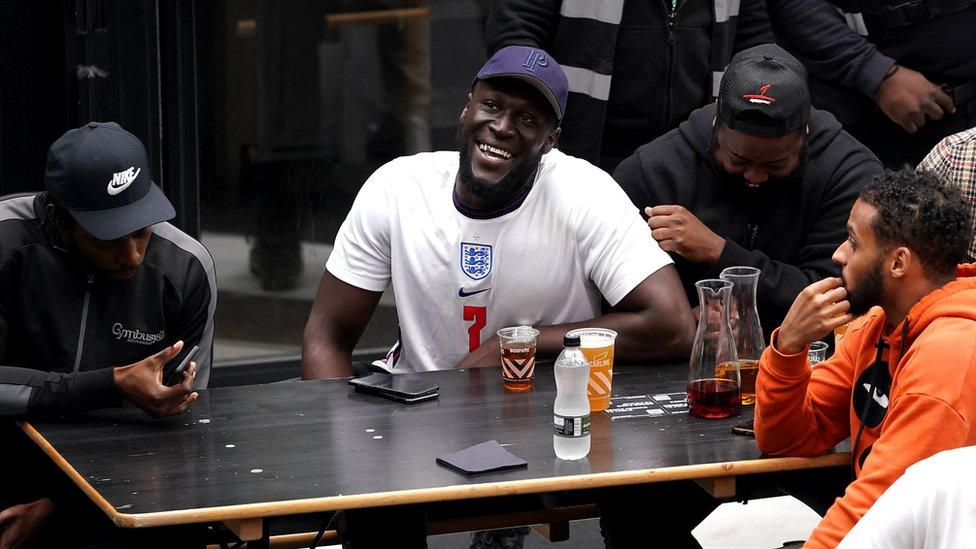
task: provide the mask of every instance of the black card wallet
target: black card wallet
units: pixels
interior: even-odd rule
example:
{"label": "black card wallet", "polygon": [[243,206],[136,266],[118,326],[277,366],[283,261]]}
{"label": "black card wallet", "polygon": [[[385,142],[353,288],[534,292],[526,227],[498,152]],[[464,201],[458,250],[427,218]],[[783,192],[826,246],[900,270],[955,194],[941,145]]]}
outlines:
{"label": "black card wallet", "polygon": [[501,471],[509,469],[528,467],[526,461],[510,453],[495,440],[490,440],[453,453],[436,457],[436,463],[466,475],[471,475]]}

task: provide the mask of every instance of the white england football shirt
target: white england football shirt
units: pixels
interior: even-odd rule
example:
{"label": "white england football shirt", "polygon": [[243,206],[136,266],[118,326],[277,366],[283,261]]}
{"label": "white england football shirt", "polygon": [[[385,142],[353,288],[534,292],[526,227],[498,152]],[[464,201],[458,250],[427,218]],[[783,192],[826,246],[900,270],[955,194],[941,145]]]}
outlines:
{"label": "white england football shirt", "polygon": [[453,191],[458,165],[458,152],[433,152],[395,159],[377,170],[364,184],[338,234],[326,269],[340,280],[368,291],[384,291],[392,281],[401,331],[400,350],[393,371],[449,370],[502,327],[516,325],[544,326],[587,320],[600,315],[600,294],[613,306],[648,276],[672,261],[651,237],[649,228],[621,189],[609,175],[585,161],[553,150],[543,157],[532,189],[518,209],[492,219],[472,219],[458,212],[453,202]]}

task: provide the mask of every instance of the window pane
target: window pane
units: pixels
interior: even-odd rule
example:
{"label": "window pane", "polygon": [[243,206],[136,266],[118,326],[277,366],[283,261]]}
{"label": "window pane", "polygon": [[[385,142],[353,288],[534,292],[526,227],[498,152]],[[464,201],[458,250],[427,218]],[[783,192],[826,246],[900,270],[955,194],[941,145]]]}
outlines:
{"label": "window pane", "polygon": [[[453,147],[457,119],[477,68],[484,62],[484,29],[488,0],[408,0],[319,1],[235,0],[209,3],[199,8],[200,64],[201,197],[202,239],[215,257],[218,271],[217,360],[299,354],[302,332],[319,281],[339,227],[364,180],[378,167],[396,156]],[[397,335],[393,295],[385,295],[359,347],[386,350]]]}

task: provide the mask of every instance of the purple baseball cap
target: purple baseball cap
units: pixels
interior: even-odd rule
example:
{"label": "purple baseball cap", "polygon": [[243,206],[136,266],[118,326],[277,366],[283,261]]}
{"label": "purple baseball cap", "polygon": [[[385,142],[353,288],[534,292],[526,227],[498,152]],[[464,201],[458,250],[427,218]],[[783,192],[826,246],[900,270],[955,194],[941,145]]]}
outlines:
{"label": "purple baseball cap", "polygon": [[520,79],[535,87],[547,100],[555,112],[557,121],[561,121],[564,115],[568,92],[568,80],[561,67],[546,51],[539,48],[515,45],[498,49],[479,71],[472,83],[472,87],[480,80],[497,77],[507,77]]}

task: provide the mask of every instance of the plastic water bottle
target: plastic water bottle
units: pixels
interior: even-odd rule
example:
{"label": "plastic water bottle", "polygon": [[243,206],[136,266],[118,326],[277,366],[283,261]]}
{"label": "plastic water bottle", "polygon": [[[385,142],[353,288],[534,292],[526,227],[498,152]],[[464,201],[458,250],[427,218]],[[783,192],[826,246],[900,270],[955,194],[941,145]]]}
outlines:
{"label": "plastic water bottle", "polygon": [[590,449],[590,409],[587,394],[587,387],[589,375],[589,363],[580,349],[580,340],[578,336],[566,336],[563,341],[564,349],[557,358],[554,369],[557,393],[553,408],[554,418],[554,430],[553,445],[555,454],[558,458],[566,460],[576,460],[586,457]]}

